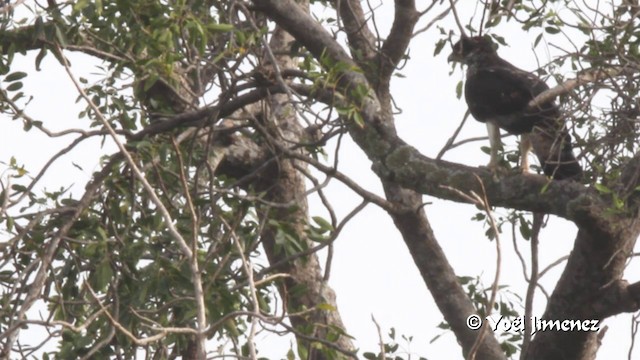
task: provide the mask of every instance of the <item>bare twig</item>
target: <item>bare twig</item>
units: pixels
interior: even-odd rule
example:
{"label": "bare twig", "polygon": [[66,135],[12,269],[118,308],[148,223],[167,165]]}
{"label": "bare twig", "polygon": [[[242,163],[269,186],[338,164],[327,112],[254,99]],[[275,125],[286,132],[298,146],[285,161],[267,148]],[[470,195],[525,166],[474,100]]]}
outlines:
{"label": "bare twig", "polygon": [[538,254],[539,236],[543,221],[544,213],[534,213],[533,218],[532,235],[530,240],[531,258],[531,270],[529,282],[525,299],[524,320],[524,332],[523,341],[520,360],[525,360],[527,355],[527,349],[531,341],[532,331],[533,300],[538,281],[539,263]]}
{"label": "bare twig", "polygon": [[272,264],[267,268],[261,270],[258,274],[261,275],[265,274],[286,264],[297,259],[317,252],[331,244],[335,241],[342,230],[347,223],[369,203],[367,200],[364,200],[347,214],[334,230],[329,239],[313,247],[287,257],[274,264]]}
{"label": "bare twig", "polygon": [[385,360],[387,359],[386,355],[385,346],[383,339],[380,325],[378,323],[372,313],[371,318],[376,327],[379,341],[380,353],[380,358],[381,360]]}
{"label": "bare twig", "polygon": [[554,267],[567,260],[568,260],[569,257],[570,256],[566,255],[559,258],[550,264],[545,267],[539,274],[539,279],[543,277],[546,273]]}
{"label": "bare twig", "polygon": [[[47,161],[36,175],[26,187],[26,190],[19,193],[22,194],[15,199],[10,200],[10,204],[20,203],[23,199],[27,197],[31,191],[37,184],[47,172],[47,171],[53,164],[57,160],[74,149],[79,143],[87,139],[83,134],[72,141],[69,145],[64,148],[60,150],[52,156]],[[90,136],[101,135],[106,135],[101,131],[99,132],[91,132]]]}
{"label": "bare twig", "polygon": [[631,343],[629,347],[628,354],[628,360],[632,360],[633,358],[633,352],[637,335],[639,327],[640,327],[640,313],[637,313],[632,316],[631,321],[631,329],[630,333],[631,337]]}
{"label": "bare twig", "polygon": [[154,330],[158,331],[158,334],[148,337],[142,339],[138,338],[126,328],[119,323],[109,312],[104,304],[100,300],[95,292],[89,284],[85,281],[84,285],[89,291],[93,298],[109,320],[110,323],[121,332],[137,345],[144,346],[157,341],[163,338],[170,333],[180,333],[197,334],[196,330],[189,328],[154,328]]}
{"label": "bare twig", "polygon": [[462,37],[466,37],[467,36],[464,30],[464,27],[461,22],[455,6],[455,1],[453,0],[449,0],[449,1],[451,5],[451,10],[454,15],[454,18],[457,25],[460,31],[460,33]]}
{"label": "bare twig", "polygon": [[[425,26],[419,29],[413,33],[412,37],[415,37],[422,33],[427,31],[428,30],[436,23],[440,21],[446,17],[451,10],[451,7],[449,7],[435,17]],[[455,4],[458,0],[454,0],[453,3]],[[425,12],[422,12],[421,15],[422,16]]]}
{"label": "bare twig", "polygon": [[[476,178],[479,183],[482,194],[482,197],[473,191],[467,194],[457,189],[447,186],[441,185],[441,187],[447,189],[456,193],[470,202],[483,208],[489,220],[489,224],[493,231],[495,236],[496,250],[496,270],[492,286],[490,299],[486,307],[486,316],[490,315],[494,306],[498,290],[501,262],[501,250],[499,230],[490,205],[487,196],[484,184],[480,178],[477,175]],[[467,356],[467,360],[474,360],[484,337],[489,328],[486,321],[485,322]]]}
{"label": "bare twig", "polygon": [[253,313],[251,317],[251,325],[247,341],[250,356],[252,360],[257,360],[257,352],[255,346],[255,337],[257,330],[258,321],[260,314],[260,309],[257,295],[256,284],[254,281],[253,273],[254,271],[249,259],[245,256],[243,247],[239,238],[236,236],[235,231],[222,216],[218,217],[230,233],[235,246],[242,261],[242,265],[247,277],[250,293],[251,302],[253,307]]}
{"label": "bare twig", "polygon": [[309,157],[294,151],[292,151],[283,147],[279,150],[285,151],[287,156],[306,162],[326,174],[338,180],[353,191],[369,202],[377,205],[381,208],[388,212],[395,212],[399,211],[396,205],[377,195],[363,188],[350,178],[336,169],[332,167],[325,165],[318,161]]}
{"label": "bare twig", "polygon": [[194,289],[194,295],[197,306],[198,331],[197,336],[198,350],[202,357],[206,352],[206,337],[203,330],[207,327],[204,297],[204,292],[201,275],[199,268],[197,252],[198,250],[198,226],[199,220],[189,191],[189,187],[185,172],[185,165],[176,139],[172,137],[172,144],[176,153],[178,164],[180,171],[180,177],[185,196],[192,219],[192,231],[193,235],[190,261],[191,273]]}
{"label": "bare twig", "polygon": [[445,153],[447,151],[455,147],[454,144],[455,139],[456,139],[463,127],[470,114],[471,113],[468,109],[463,117],[461,122],[454,132],[452,136],[447,140],[447,142],[437,155],[435,160],[440,160]]}
{"label": "bare twig", "polygon": [[59,326],[74,332],[79,333],[85,331],[88,326],[96,319],[102,314],[107,311],[105,307],[87,317],[81,324],[73,324],[65,321],[59,320],[49,320],[45,321],[41,320],[23,320],[18,323],[17,322],[18,326],[34,325],[38,325],[46,327],[54,327]]}

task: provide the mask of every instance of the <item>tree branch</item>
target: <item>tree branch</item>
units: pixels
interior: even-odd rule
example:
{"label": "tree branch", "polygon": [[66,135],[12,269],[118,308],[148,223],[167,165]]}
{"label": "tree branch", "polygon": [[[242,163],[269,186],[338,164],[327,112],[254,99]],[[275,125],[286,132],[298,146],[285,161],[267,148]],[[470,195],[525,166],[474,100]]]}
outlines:
{"label": "tree branch", "polygon": [[[143,139],[145,137],[167,132],[177,128],[192,127],[200,127],[208,125],[231,115],[244,107],[262,100],[271,95],[286,93],[285,87],[275,84],[268,86],[258,88],[242,95],[236,96],[229,100],[221,102],[216,105],[210,106],[193,111],[183,112],[179,114],[160,118],[137,133],[128,136],[128,139],[134,141]],[[335,105],[340,97],[333,94],[331,90],[327,89],[319,89],[308,85],[292,84],[286,85],[293,89],[298,93],[314,98],[329,105]],[[221,100],[228,99],[227,94],[223,94],[219,97]]]}
{"label": "tree branch", "polygon": [[576,76],[576,78],[567,80],[560,84],[541,93],[529,102],[527,110],[529,111],[539,109],[541,105],[550,101],[561,95],[566,94],[581,85],[589,83],[596,82],[609,77],[614,77],[620,75],[629,69],[614,67],[613,68],[603,69],[593,69],[585,71]]}
{"label": "tree branch", "polygon": [[[356,61],[362,66],[374,58],[377,50],[376,45],[376,40],[366,23],[364,14],[360,1],[354,0],[333,0],[332,3],[344,25],[347,38],[352,50],[352,55]],[[358,58],[356,51],[360,53]]]}
{"label": "tree branch", "polygon": [[[420,273],[423,280],[433,297],[436,304],[454,333],[465,354],[471,352],[478,336],[478,332],[469,328],[466,321],[469,316],[476,313],[476,309],[467,296],[436,237],[427,218],[422,201],[422,195],[413,191],[405,189],[396,183],[382,180],[387,199],[399,208],[408,210],[389,213],[400,233]],[[476,353],[477,358],[490,360],[499,359],[506,359],[493,333],[486,333]]]}
{"label": "tree branch", "polygon": [[415,6],[415,0],[395,0],[395,15],[393,24],[389,34],[382,47],[382,51],[378,56],[375,63],[380,65],[379,82],[387,84],[401,59],[404,56],[412,37],[414,27],[418,20],[420,15]]}
{"label": "tree branch", "polygon": [[640,310],[640,282],[638,282],[631,284],[624,280],[618,280],[606,287],[606,291],[604,295],[598,298],[593,308],[597,309],[600,316],[605,317],[616,315],[625,312],[634,312]]}
{"label": "tree branch", "polygon": [[[44,33],[56,31],[54,22],[45,22],[40,30],[35,25],[31,25],[5,31],[0,31],[0,54],[6,55],[8,49],[13,48],[15,52],[24,52],[32,50],[38,50],[47,45],[53,46],[55,44],[38,35],[40,31]],[[88,36],[78,36],[85,42],[65,45],[65,49],[90,55],[105,61],[116,62],[122,62],[126,59],[111,53],[88,41]],[[63,32],[68,29],[62,29]]]}
{"label": "tree branch", "polygon": [[352,60],[341,46],[334,39],[320,23],[316,21],[300,6],[292,0],[253,0],[256,9],[262,11],[288,32],[294,34],[294,37],[299,41],[313,54],[316,59],[328,58],[338,62],[355,65]]}
{"label": "tree branch", "polygon": [[[445,184],[463,191],[480,191],[476,184],[475,176],[479,176],[485,185],[488,198],[492,205],[535,212],[550,213],[576,222],[580,225],[595,230],[611,229],[613,219],[609,216],[603,216],[605,211],[610,205],[595,191],[575,182],[567,181],[549,181],[545,176],[530,174],[519,174],[505,175],[497,179],[493,173],[487,169],[471,167],[441,160],[437,161],[426,157],[409,145],[404,144],[395,147],[388,155],[375,158],[373,167],[374,171],[383,178],[394,181],[406,188],[443,199],[461,202],[467,202],[456,194],[443,189],[438,185]],[[393,146],[391,140],[388,145]]]}

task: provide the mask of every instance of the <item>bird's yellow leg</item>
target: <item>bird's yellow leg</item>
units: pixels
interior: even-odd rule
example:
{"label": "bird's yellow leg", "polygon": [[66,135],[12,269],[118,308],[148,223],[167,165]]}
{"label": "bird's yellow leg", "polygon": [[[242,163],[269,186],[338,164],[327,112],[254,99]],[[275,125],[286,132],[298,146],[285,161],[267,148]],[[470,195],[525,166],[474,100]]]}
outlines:
{"label": "bird's yellow leg", "polygon": [[520,166],[522,173],[526,173],[530,172],[529,159],[528,154],[532,149],[532,145],[531,140],[529,134],[522,134],[520,140]]}
{"label": "bird's yellow leg", "polygon": [[487,122],[486,125],[488,133],[490,145],[490,161],[487,167],[492,171],[498,170],[499,163],[498,152],[501,146],[501,142],[500,131],[496,125],[491,122]]}

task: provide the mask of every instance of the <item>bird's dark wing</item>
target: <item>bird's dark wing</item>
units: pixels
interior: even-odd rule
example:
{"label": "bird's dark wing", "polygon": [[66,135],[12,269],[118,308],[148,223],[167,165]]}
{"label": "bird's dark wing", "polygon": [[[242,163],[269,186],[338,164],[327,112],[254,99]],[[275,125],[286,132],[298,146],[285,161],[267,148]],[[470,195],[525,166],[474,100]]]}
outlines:
{"label": "bird's dark wing", "polygon": [[559,180],[571,178],[578,179],[582,173],[582,169],[572,150],[571,137],[568,132],[564,123],[558,122],[554,123],[544,122],[543,125],[536,125],[528,136],[532,145],[534,153],[538,158],[544,174],[554,179]]}
{"label": "bird's dark wing", "polygon": [[577,178],[581,175],[582,170],[572,151],[571,138],[562,119],[560,111],[553,102],[543,104],[536,109],[527,109],[529,102],[549,88],[542,80],[507,63],[503,63],[496,66],[477,68],[469,72],[465,86],[465,95],[470,111],[477,120],[484,122],[491,121],[501,128],[513,134],[529,134],[532,146],[545,174],[555,179]]}
{"label": "bird's dark wing", "polygon": [[489,122],[510,133],[528,136],[534,151],[540,161],[545,174],[555,179],[578,178],[582,170],[571,149],[571,139],[560,110],[552,100],[530,109],[528,105],[535,97],[548,89],[544,81],[532,74],[518,68],[499,57],[491,40],[486,37],[476,37],[464,37],[454,45],[448,61],[458,61],[468,66],[465,87],[465,97],[470,110],[475,119],[482,122]]}
{"label": "bird's dark wing", "polygon": [[472,115],[480,122],[493,121],[501,128],[510,133],[519,134],[530,132],[534,125],[546,119],[556,119],[559,114],[558,108],[552,102],[545,104],[538,109],[526,111],[528,103],[549,87],[540,79],[506,63],[499,66],[483,67],[469,70],[465,87],[465,97]]}

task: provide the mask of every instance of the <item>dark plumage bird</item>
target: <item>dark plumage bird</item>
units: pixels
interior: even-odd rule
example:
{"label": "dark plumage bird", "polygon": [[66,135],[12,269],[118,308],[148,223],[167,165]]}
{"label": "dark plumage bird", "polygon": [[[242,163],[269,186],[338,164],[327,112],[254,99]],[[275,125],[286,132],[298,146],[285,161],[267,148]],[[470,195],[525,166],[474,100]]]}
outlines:
{"label": "dark plumage bird", "polygon": [[456,61],[467,65],[465,89],[465,98],[471,113],[477,121],[487,123],[492,149],[490,167],[497,166],[497,147],[499,143],[499,131],[495,126],[512,134],[522,135],[521,144],[522,167],[524,171],[528,170],[527,153],[531,147],[538,158],[545,174],[557,180],[571,178],[579,178],[583,171],[572,151],[571,140],[558,106],[551,100],[529,110],[528,105],[536,96],[549,89],[545,82],[531,73],[522,70],[499,57],[490,38],[479,36],[475,37],[464,37],[453,46],[453,51],[448,61]]}

